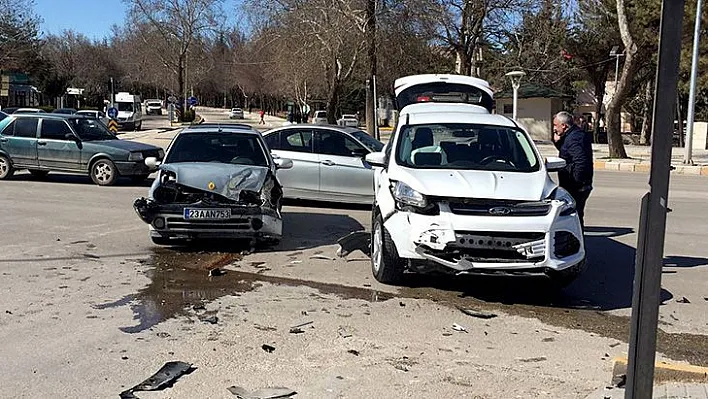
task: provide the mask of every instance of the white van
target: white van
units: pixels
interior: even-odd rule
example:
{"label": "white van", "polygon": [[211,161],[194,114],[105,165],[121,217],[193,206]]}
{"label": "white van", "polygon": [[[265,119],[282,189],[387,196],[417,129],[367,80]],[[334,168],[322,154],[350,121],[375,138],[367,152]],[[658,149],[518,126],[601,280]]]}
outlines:
{"label": "white van", "polygon": [[120,129],[125,130],[140,130],[142,125],[142,104],[140,98],[140,96],[131,94],[127,92],[120,92],[115,95],[115,106],[118,110],[118,116],[117,121]]}

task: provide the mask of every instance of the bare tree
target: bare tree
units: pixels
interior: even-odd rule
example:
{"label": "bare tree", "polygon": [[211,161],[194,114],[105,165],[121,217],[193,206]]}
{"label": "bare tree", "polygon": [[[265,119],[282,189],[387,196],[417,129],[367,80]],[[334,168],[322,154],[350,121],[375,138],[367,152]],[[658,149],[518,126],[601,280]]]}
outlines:
{"label": "bare tree", "polygon": [[194,44],[198,42],[205,36],[213,33],[219,24],[218,17],[222,0],[125,0],[130,7],[130,17],[134,25],[142,27],[141,35],[144,41],[154,40],[157,35],[161,40],[164,51],[153,52],[154,56],[158,57],[165,67],[177,75],[178,88],[180,95],[184,95],[185,109],[187,108],[187,89],[186,84],[188,55]]}
{"label": "bare tree", "polygon": [[3,70],[25,70],[32,67],[32,63],[37,61],[40,42],[38,37],[40,20],[33,12],[34,0],[0,0],[0,43],[0,65]]}

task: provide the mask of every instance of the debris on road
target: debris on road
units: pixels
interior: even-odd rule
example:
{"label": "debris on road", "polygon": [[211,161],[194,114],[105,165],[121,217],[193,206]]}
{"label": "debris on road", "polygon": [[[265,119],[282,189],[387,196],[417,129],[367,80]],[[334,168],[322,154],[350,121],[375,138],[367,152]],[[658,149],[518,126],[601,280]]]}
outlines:
{"label": "debris on road", "polygon": [[11,315],[13,314],[10,310],[6,310],[5,313]]}
{"label": "debris on road", "polygon": [[467,315],[470,316],[483,319],[489,319],[497,317],[497,314],[496,314],[489,312],[479,311],[479,310],[463,308],[458,306],[457,308],[462,312]]}
{"label": "debris on road", "polygon": [[262,331],[277,331],[277,328],[268,326],[264,326],[257,324],[255,324],[254,327],[255,328]]}
{"label": "debris on road", "polygon": [[300,264],[303,262],[300,260],[294,260],[289,263],[293,264]]}
{"label": "debris on road", "polygon": [[349,338],[353,336],[353,335],[349,329],[343,326],[340,326],[338,329],[338,334],[343,338]]}
{"label": "debris on road", "polygon": [[549,338],[545,338],[541,341],[544,342],[553,342],[556,340],[552,337],[547,337]]}
{"label": "debris on road", "polygon": [[216,277],[225,275],[226,273],[225,271],[219,268],[214,268],[209,271],[209,276],[212,277]]}
{"label": "debris on road", "polygon": [[612,385],[618,388],[622,388],[626,385],[626,381],[627,377],[626,374],[621,374],[613,377],[612,381]]}
{"label": "debris on road", "polygon": [[352,349],[351,349],[346,352],[355,356],[359,356],[360,354],[360,352],[356,350]]}
{"label": "debris on road", "polygon": [[370,243],[371,239],[371,234],[364,231],[360,231],[356,232],[353,232],[341,238],[337,241],[339,248],[336,253],[338,257],[344,258],[354,251],[359,250],[367,256],[371,255]]}
{"label": "debris on road", "polygon": [[527,363],[540,362],[545,361],[548,359],[544,356],[539,356],[541,357],[526,358],[518,359],[519,361]]}
{"label": "debris on road", "polygon": [[158,391],[170,386],[180,377],[193,371],[192,364],[179,361],[172,361],[164,364],[163,367],[150,377],[141,383],[119,394],[121,399],[133,399],[137,398],[133,393],[137,391]]}
{"label": "debris on road", "polygon": [[163,338],[167,338],[171,336],[168,332],[160,332],[156,334],[158,337]]}
{"label": "debris on road", "polygon": [[200,321],[211,324],[217,324],[218,322],[218,317],[215,315],[211,315],[211,316],[200,318]]}
{"label": "debris on road", "polygon": [[270,353],[274,352],[276,348],[267,344],[263,344],[261,348],[268,353]]}
{"label": "debris on road", "polygon": [[304,333],[304,330],[300,329],[302,328],[298,328],[292,327],[294,328],[290,328],[289,333],[293,334],[297,334]]}
{"label": "debris on road", "polygon": [[682,298],[677,300],[678,303],[682,303],[687,304],[691,303],[686,297],[682,297]]}
{"label": "debris on road", "polygon": [[196,304],[191,308],[196,311],[202,311],[206,310],[206,307],[202,304]]}
{"label": "debris on road", "polygon": [[296,394],[297,392],[291,389],[284,387],[276,387],[262,388],[252,392],[250,392],[241,387],[236,386],[232,386],[226,389],[234,395],[241,399],[273,399],[290,397]]}
{"label": "debris on road", "polygon": [[327,256],[325,255],[317,254],[312,256],[311,255],[310,259],[314,259],[327,260],[333,261],[336,259]]}
{"label": "debris on road", "polygon": [[456,323],[455,322],[452,326],[452,328],[456,331],[468,333],[467,329],[464,327]]}
{"label": "debris on road", "polygon": [[404,302],[400,301],[399,304],[400,307],[405,307],[406,305]]}
{"label": "debris on road", "polygon": [[617,342],[617,343],[610,344],[609,346],[612,348],[619,346],[622,343]]}

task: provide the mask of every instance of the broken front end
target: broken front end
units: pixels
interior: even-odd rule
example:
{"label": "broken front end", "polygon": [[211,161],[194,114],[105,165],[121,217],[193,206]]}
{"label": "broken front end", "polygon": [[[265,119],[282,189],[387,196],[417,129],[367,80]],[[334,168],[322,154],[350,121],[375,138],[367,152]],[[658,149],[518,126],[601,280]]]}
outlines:
{"label": "broken front end", "polygon": [[134,203],[134,209],[141,219],[150,226],[150,234],[155,242],[177,239],[212,238],[249,238],[264,241],[278,241],[282,235],[281,201],[283,189],[269,168],[252,166],[232,165],[225,175],[222,165],[212,170],[203,164],[191,169],[186,165],[163,165],[152,187],[148,198],[137,198]]}

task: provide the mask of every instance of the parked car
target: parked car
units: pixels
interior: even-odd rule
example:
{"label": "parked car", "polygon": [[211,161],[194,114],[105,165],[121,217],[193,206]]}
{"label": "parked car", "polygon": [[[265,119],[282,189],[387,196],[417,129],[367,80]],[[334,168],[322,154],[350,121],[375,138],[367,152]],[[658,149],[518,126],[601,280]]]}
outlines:
{"label": "parked car", "polygon": [[244,119],[244,113],[242,109],[240,108],[232,108],[229,113],[229,118],[232,119]]}
{"label": "parked car", "polygon": [[354,114],[343,114],[341,118],[337,121],[338,126],[358,127],[359,123],[357,116]]}
{"label": "parked car", "polygon": [[395,134],[383,151],[367,155],[366,161],[375,166],[372,241],[372,273],[382,283],[396,283],[410,264],[415,271],[434,269],[459,274],[498,274],[546,276],[560,286],[568,284],[582,272],[585,264],[585,252],[583,234],[573,198],[550,178],[549,173],[565,168],[565,160],[553,157],[543,158],[527,132],[514,121],[502,115],[492,113],[492,91],[487,82],[476,78],[454,75],[420,75],[398,79],[395,83],[396,102],[401,116]]}
{"label": "parked car", "polygon": [[80,110],[76,112],[76,115],[83,115],[100,120],[102,122],[107,125],[110,120],[103,111],[91,110]]}
{"label": "parked car", "polygon": [[278,175],[284,187],[284,194],[286,198],[352,203],[371,203],[373,199],[373,169],[363,158],[373,152],[381,151],[384,145],[361,130],[335,126],[322,126],[306,124],[297,124],[273,129],[264,134],[265,140],[273,155],[292,160],[293,168]]}
{"label": "parked car", "polygon": [[17,114],[25,114],[42,113],[46,113],[44,110],[36,108],[19,108],[12,113]]}
{"label": "parked car", "polygon": [[41,177],[45,176],[51,171],[57,171],[82,174],[88,174],[97,185],[105,186],[114,185],[120,176],[130,177],[136,181],[143,181],[154,170],[145,165],[144,161],[146,157],[164,158],[163,150],[155,146],[119,139],[108,130],[106,126],[95,119],[81,115],[44,114],[22,115],[16,113],[0,121],[0,180],[10,178],[16,170],[27,169],[33,175]]}
{"label": "parked car", "polygon": [[318,111],[315,111],[313,115],[312,123],[315,124],[321,125],[326,124],[328,124],[326,111],[322,110]]}
{"label": "parked car", "polygon": [[147,115],[151,115],[153,114],[158,115],[162,115],[162,109],[163,105],[161,100],[157,99],[149,99],[145,101],[146,116]]}
{"label": "parked car", "polygon": [[77,110],[73,108],[58,108],[60,109],[56,109],[51,113],[62,114],[69,114],[67,115],[73,114],[77,112]]}
{"label": "parked car", "polygon": [[9,115],[15,112],[20,108],[17,107],[4,107],[6,108],[2,108],[2,112],[3,112]]}
{"label": "parked car", "polygon": [[[141,220],[149,224],[150,237],[155,244],[167,245],[187,239],[202,238],[249,238],[268,244],[277,244],[282,236],[282,223],[281,210],[282,188],[277,176],[281,170],[292,167],[292,162],[285,159],[274,160],[268,151],[261,135],[257,130],[245,125],[226,125],[205,124],[185,129],[174,138],[163,163],[159,165],[159,173],[150,190],[148,197],[135,199],[134,207]],[[158,165],[159,161],[153,157],[144,161],[151,167]]]}

